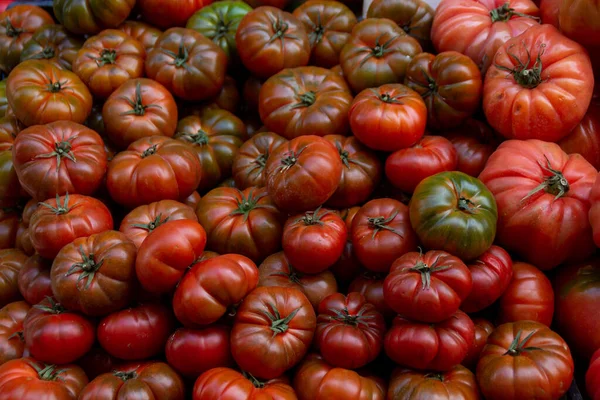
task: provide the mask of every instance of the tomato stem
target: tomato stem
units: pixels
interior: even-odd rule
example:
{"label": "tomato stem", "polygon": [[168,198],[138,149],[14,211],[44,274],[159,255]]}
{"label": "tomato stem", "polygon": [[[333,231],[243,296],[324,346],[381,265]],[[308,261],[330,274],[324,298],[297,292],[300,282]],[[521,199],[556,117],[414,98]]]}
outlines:
{"label": "tomato stem", "polygon": [[391,95],[387,93],[383,93],[378,96],[380,100],[386,103],[395,104],[404,104],[403,102],[399,100],[400,96],[391,96]]}
{"label": "tomato stem", "polygon": [[518,64],[512,68],[500,65],[495,62],[495,65],[499,70],[508,72],[514,79],[516,83],[525,88],[532,89],[536,87],[544,81],[541,76],[542,72],[542,64],[541,57],[544,53],[545,45],[544,43],[540,44],[540,49],[532,67],[528,68],[532,61],[531,54],[523,42],[524,51],[525,49],[527,60],[524,62],[511,51],[511,49],[514,45],[508,46],[507,53],[512,60]]}
{"label": "tomato stem", "polygon": [[514,16],[529,18],[539,21],[540,18],[533,16],[517,12],[512,8],[511,9],[510,4],[511,3],[507,2],[502,5],[490,11],[489,14],[493,23],[496,22],[506,22],[510,20]]}
{"label": "tomato stem", "polygon": [[141,83],[138,81],[136,86],[135,99],[136,100],[132,100],[124,96],[119,97],[127,102],[133,109],[120,114],[123,115],[134,115],[141,116],[145,115],[146,109],[151,108],[158,108],[162,109],[162,107],[158,105],[154,104],[144,105],[143,102],[141,87]]}
{"label": "tomato stem", "polygon": [[444,382],[444,377],[442,373],[429,373],[425,375],[425,378],[429,379],[433,379],[437,380],[441,382]]}
{"label": "tomato stem", "polygon": [[17,331],[13,333],[13,334],[8,337],[8,340],[13,340],[11,339],[17,338],[22,342],[24,342],[24,334],[22,330],[21,331]]}
{"label": "tomato stem", "polygon": [[401,237],[404,237],[397,230],[387,225],[394,220],[398,214],[397,209],[390,217],[386,218],[384,216],[374,217],[368,218],[368,223],[370,227],[374,230],[372,238],[375,239],[376,235],[382,230],[387,230],[396,234]]}
{"label": "tomato stem", "polygon": [[74,162],[77,162],[76,158],[72,151],[72,146],[70,141],[74,139],[74,136],[65,140],[55,143],[55,150],[51,153],[37,155],[35,158],[51,158],[56,157],[56,171],[59,172],[62,158],[66,158]]}
{"label": "tomato stem", "polygon": [[124,381],[125,382],[131,379],[135,379],[138,376],[135,370],[133,371],[120,371],[116,370],[112,372],[114,376]]}
{"label": "tomato stem", "polygon": [[430,266],[421,260],[419,260],[415,266],[408,270],[411,271],[420,273],[421,278],[422,282],[422,289],[425,290],[430,288],[431,284],[431,274],[436,272],[440,272],[446,270],[451,267],[447,265],[438,267],[437,265],[439,258]]}
{"label": "tomato stem", "polygon": [[476,214],[476,213],[479,208],[480,207],[471,201],[471,200],[461,196],[458,200],[457,207],[460,211],[470,214]]}
{"label": "tomato stem", "polygon": [[40,52],[31,57],[31,59],[50,59],[54,58],[56,54],[55,49],[51,46],[47,46]]}
{"label": "tomato stem", "polygon": [[242,371],[243,376],[251,382],[255,388],[263,388],[265,385],[265,383],[261,381],[249,373],[245,371]]}
{"label": "tomato stem", "polygon": [[321,21],[321,13],[317,14],[317,22],[316,24],[312,24],[312,30],[309,35],[309,39],[311,46],[312,47],[321,42],[326,30]]}
{"label": "tomato stem", "polygon": [[282,173],[287,171],[288,170],[297,163],[299,157],[306,147],[303,148],[296,152],[292,151],[287,152],[285,157],[281,160],[281,164],[283,164],[278,167],[278,172]]}
{"label": "tomato stem", "polygon": [[58,376],[66,371],[64,369],[57,370],[56,365],[50,364],[44,364],[44,368],[41,368],[34,364],[29,364],[34,368],[38,374],[39,378],[46,381],[55,381],[58,379],[63,380]]}
{"label": "tomato stem", "polygon": [[81,245],[79,249],[82,258],[82,262],[73,264],[70,268],[65,275],[69,276],[77,272],[82,272],[77,280],[77,286],[78,290],[81,290],[80,283],[87,279],[84,288],[86,291],[90,286],[95,276],[95,273],[100,269],[102,265],[104,260],[101,260],[98,262],[95,261],[95,256],[92,252],[88,255],[86,255]]}
{"label": "tomato stem", "polygon": [[62,215],[67,213],[70,211],[69,202],[69,196],[68,192],[67,192],[64,199],[64,201],[61,205],[60,199],[60,195],[56,194],[56,202],[57,206],[55,207],[47,203],[43,202],[39,202],[38,205],[43,206],[48,208],[53,212],[58,215]]}
{"label": "tomato stem", "polygon": [[157,144],[154,144],[145,150],[141,155],[142,158],[146,158],[147,157],[155,154],[157,150]]}
{"label": "tomato stem", "polygon": [[300,101],[291,107],[292,109],[299,108],[308,107],[314,104],[316,100],[316,92],[312,91],[308,91],[308,92],[298,95],[298,100]]}
{"label": "tomato stem", "polygon": [[24,31],[21,29],[15,28],[11,22],[7,17],[6,20],[6,35],[13,38],[18,36]]}
{"label": "tomato stem", "polygon": [[300,279],[302,278],[302,274],[300,272],[296,271],[294,267],[292,265],[288,265],[288,271],[287,273],[283,272],[276,272],[271,275],[276,276],[284,276],[288,278],[290,282],[300,285],[302,285],[302,283]]}
{"label": "tomato stem", "polygon": [[257,204],[261,199],[266,196],[266,191],[257,196],[255,196],[252,189],[249,191],[247,198],[238,188],[238,192],[241,198],[237,200],[237,209],[230,213],[231,216],[238,215],[244,215],[244,222],[246,222],[249,216],[250,212],[258,208],[265,207]]}
{"label": "tomato stem", "polygon": [[375,44],[372,48],[366,47],[361,50],[363,52],[369,52],[361,61],[359,65],[360,69],[369,59],[373,57],[377,58],[381,58],[388,53],[392,51],[389,47],[400,35],[393,36],[384,43],[380,43],[382,37],[387,33],[383,33],[376,39]]}
{"label": "tomato stem", "polygon": [[175,58],[173,63],[170,64],[177,66],[175,67],[182,67],[186,63],[189,58],[189,52],[183,41],[182,40],[179,47],[179,51]]}
{"label": "tomato stem", "polygon": [[49,313],[56,314],[61,314],[65,312],[66,312],[66,310],[61,304],[56,302],[52,297],[48,296],[46,296],[46,298],[50,305],[49,307],[41,304],[38,304],[33,306],[34,308],[42,310]]}
{"label": "tomato stem", "polygon": [[330,213],[330,210],[325,210],[323,213],[319,214],[321,207],[319,207],[314,211],[309,211],[305,212],[305,215],[295,220],[294,223],[302,222],[304,224],[308,226],[313,225],[319,225],[323,226],[324,222],[320,220],[326,215]]}
{"label": "tomato stem", "polygon": [[115,64],[117,55],[116,51],[113,49],[102,49],[99,57],[92,57],[96,62],[98,66],[102,67],[103,66],[107,64]]}
{"label": "tomato stem", "polygon": [[341,322],[347,325],[350,325],[356,327],[360,325],[368,326],[367,322],[364,320],[371,319],[375,316],[371,315],[367,316],[363,315],[365,310],[361,309],[356,315],[350,315],[350,314],[347,308],[340,310],[334,309],[330,309],[330,312],[334,313],[334,316],[328,316],[329,319]]}
{"label": "tomato stem", "polygon": [[552,168],[549,160],[545,154],[544,156],[547,166],[544,166],[539,160],[538,163],[543,170],[551,173],[551,176],[544,178],[544,181],[535,188],[521,200],[521,202],[525,201],[539,192],[543,190],[547,193],[555,196],[554,201],[562,197],[571,189],[568,180],[564,176],[561,171]]}
{"label": "tomato stem", "polygon": [[270,38],[268,42],[269,44],[281,38],[282,43],[282,47],[285,38],[293,39],[297,39],[297,37],[290,35],[286,34],[286,33],[290,25],[286,22],[281,20],[281,18],[278,18],[274,21],[272,21],[272,27],[274,34]]}
{"label": "tomato stem", "polygon": [[130,226],[134,227],[146,230],[146,231],[151,232],[159,226],[165,223],[171,218],[167,216],[163,221],[162,217],[162,213],[159,213],[154,220],[146,224],[133,224]]}
{"label": "tomato stem", "polygon": [[516,335],[509,348],[504,354],[505,355],[515,356],[519,355],[524,352],[528,351],[541,350],[541,348],[535,347],[524,347],[526,344],[537,331],[533,331],[528,334],[522,341],[520,340],[522,332],[522,330],[519,330]]}
{"label": "tomato stem", "polygon": [[175,137],[183,139],[190,143],[194,145],[204,146],[208,144],[210,140],[209,134],[200,128],[197,133],[193,134],[181,132],[176,134]]}
{"label": "tomato stem", "polygon": [[274,304],[270,303],[269,306],[272,311],[266,310],[260,310],[264,315],[271,320],[271,326],[270,328],[273,332],[273,336],[274,338],[277,334],[284,333],[289,329],[289,324],[296,315],[301,308],[300,307],[292,311],[289,315],[284,318],[282,318],[277,308]]}

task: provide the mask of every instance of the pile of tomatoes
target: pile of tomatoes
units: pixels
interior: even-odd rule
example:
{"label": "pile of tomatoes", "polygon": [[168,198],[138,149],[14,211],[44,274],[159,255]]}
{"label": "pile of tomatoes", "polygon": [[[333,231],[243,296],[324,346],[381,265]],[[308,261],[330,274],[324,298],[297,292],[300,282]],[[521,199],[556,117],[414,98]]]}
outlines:
{"label": "pile of tomatoes", "polygon": [[600,241],[600,100],[594,93],[594,74],[600,72],[600,2],[589,0],[443,0],[435,10],[422,0],[373,0],[364,11],[362,0],[108,0],[54,0],[51,7],[13,4],[0,14],[0,225],[0,400],[76,399],[243,400],[559,399],[580,389],[600,400],[600,260],[596,256]]}

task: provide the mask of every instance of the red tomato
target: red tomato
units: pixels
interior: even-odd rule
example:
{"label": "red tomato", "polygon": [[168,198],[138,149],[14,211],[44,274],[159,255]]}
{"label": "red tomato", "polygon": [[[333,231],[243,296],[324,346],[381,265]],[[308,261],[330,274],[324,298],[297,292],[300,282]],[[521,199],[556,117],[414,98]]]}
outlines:
{"label": "red tomato", "polygon": [[6,305],[0,309],[0,365],[1,365],[11,360],[21,358],[25,347],[23,336],[23,322],[31,306],[26,301],[17,301]]}
{"label": "red tomato", "polygon": [[408,207],[396,200],[390,199],[376,199],[368,202],[357,212],[352,225],[351,238],[356,256],[366,268],[376,272],[388,272],[392,264],[397,258],[410,251],[416,250],[417,244],[417,238],[410,224]]}
{"label": "red tomato", "polygon": [[18,283],[18,276],[20,271],[24,266],[28,258],[28,256],[18,249],[5,249],[0,251],[0,307],[3,307],[8,304],[21,298]]}
{"label": "red tomato", "polygon": [[417,143],[424,134],[426,125],[427,113],[427,107],[419,94],[406,86],[399,84],[387,84],[376,88],[366,89],[359,93],[355,98],[349,111],[350,127],[356,138],[371,149],[390,152],[409,147]]}
{"label": "red tomato", "polygon": [[37,304],[49,296],[52,296],[52,289],[50,277],[50,270],[53,261],[45,259],[37,253],[28,259],[20,270],[17,279],[19,286],[19,290],[24,299],[30,304]]}
{"label": "red tomato", "polygon": [[560,28],[559,21],[559,14],[560,4],[563,2],[560,0],[539,0],[539,6],[541,19],[541,23],[546,24],[550,24],[556,27],[556,28]]}
{"label": "red tomato", "polygon": [[266,184],[265,167],[269,157],[278,147],[287,141],[287,140],[273,132],[262,132],[253,136],[242,145],[234,156],[232,168],[232,174],[237,187],[243,190],[249,187],[264,187]]}
{"label": "red tomato", "polygon": [[572,154],[579,153],[591,164],[597,169],[600,169],[600,98],[593,98],[586,114],[581,122],[570,134],[558,142],[561,148],[568,154]]}
{"label": "red tomato", "polygon": [[[278,377],[301,361],[308,351],[313,338],[316,325],[316,317],[314,309],[305,295],[297,289],[280,287],[259,287],[250,293],[238,309],[231,335],[231,349],[233,357],[241,369],[259,378],[270,379]],[[269,358],[263,357],[268,352]]]}
{"label": "red tomato", "polygon": [[100,347],[94,347],[78,361],[78,365],[83,369],[90,380],[94,379],[98,376],[115,370],[118,365],[123,362],[113,357]]}
{"label": "red tomato", "polygon": [[183,203],[188,206],[195,210],[198,204],[201,199],[201,195],[197,192],[199,191],[194,191],[193,193],[183,200]]}
{"label": "red tomato", "polygon": [[138,40],[145,48],[147,50],[153,48],[158,38],[162,33],[160,30],[153,26],[141,21],[127,20],[120,24],[117,29],[121,30],[127,34],[134,39]]}
{"label": "red tomato", "polygon": [[355,278],[350,284],[348,288],[348,292],[357,292],[362,294],[368,303],[373,304],[380,313],[388,320],[392,319],[396,314],[387,304],[384,299],[384,288],[383,290],[385,274],[378,274],[371,271],[365,270],[357,276]]}
{"label": "red tomato", "polygon": [[341,256],[336,263],[329,268],[338,283],[340,288],[346,288],[359,274],[362,267],[355,254],[352,242],[348,238]]}
{"label": "red tomato", "polygon": [[539,322],[548,326],[552,323],[554,311],[554,303],[555,297],[551,282],[539,269],[532,265],[516,261],[513,265],[513,276],[510,283],[499,300],[498,323],[516,322],[523,320],[530,320]]}
{"label": "red tomato", "polygon": [[586,387],[588,395],[594,400],[600,399],[600,361],[600,349],[594,353],[591,359],[585,378]]}
{"label": "red tomato", "polygon": [[15,208],[2,208],[0,211],[0,249],[16,248],[17,234],[21,217]]}
{"label": "red tomato", "polygon": [[136,275],[142,287],[150,293],[158,294],[171,292],[176,286],[186,271],[203,253],[206,243],[206,232],[198,222],[186,219],[166,222],[151,232],[139,248],[135,263]]}
{"label": "red tomato", "polygon": [[211,4],[214,0],[171,0],[167,2],[160,0],[138,0],[137,4],[145,21],[160,28],[169,28],[175,26],[184,26],[189,18],[198,10],[207,5]]}
{"label": "red tomato", "polygon": [[208,259],[194,264],[178,285],[173,298],[173,309],[178,320],[188,327],[213,324],[229,311],[230,307],[236,307],[258,284],[258,271],[255,264],[248,258],[237,254],[227,254]]}
{"label": "red tomato", "polygon": [[118,311],[103,318],[98,325],[97,334],[100,345],[112,356],[124,360],[139,360],[153,357],[162,352],[167,341],[174,329],[175,321],[171,310],[165,306],[160,304],[147,303],[131,308]]}
{"label": "red tomato", "polygon": [[29,225],[31,217],[35,211],[39,206],[39,202],[34,199],[30,199],[26,204],[21,215],[21,219],[17,233],[16,242],[16,247],[21,250],[28,255],[33,255],[35,251],[31,242],[30,232]]}
{"label": "red tomato", "polygon": [[461,364],[474,371],[484,347],[490,334],[494,331],[495,327],[491,322],[482,318],[475,318],[473,321],[475,329],[475,334],[473,343],[469,350],[467,355]]}
{"label": "red tomato", "polygon": [[476,379],[473,373],[461,365],[456,365],[450,370],[443,372],[422,372],[409,369],[397,368],[393,371],[388,392],[388,399],[398,399],[413,400],[424,399],[449,400],[457,399],[472,400],[476,400],[480,399],[479,391]]}
{"label": "red tomato", "polygon": [[461,362],[466,356],[474,341],[474,324],[468,315],[459,310],[451,317],[439,323],[434,324],[410,321],[398,315],[394,320],[393,325],[388,331],[385,337],[384,346],[387,355],[393,360],[400,365],[420,370],[448,371]]}
{"label": "red tomato", "polygon": [[117,26],[123,22],[130,14],[136,3],[136,0],[112,0],[107,2],[102,0],[86,0],[84,3],[79,0],[55,0],[53,4],[54,13],[57,19],[70,31],[77,34],[93,34],[99,32],[105,28],[112,28]]}
{"label": "red tomato", "polygon": [[559,3],[558,24],[562,33],[572,39],[585,46],[596,46],[600,45],[600,3],[596,0],[566,0]]}

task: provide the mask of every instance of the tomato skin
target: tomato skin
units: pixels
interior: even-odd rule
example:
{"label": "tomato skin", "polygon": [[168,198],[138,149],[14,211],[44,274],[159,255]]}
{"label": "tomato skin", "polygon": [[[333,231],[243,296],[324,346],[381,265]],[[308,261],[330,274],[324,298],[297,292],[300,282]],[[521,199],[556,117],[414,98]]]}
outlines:
{"label": "tomato skin", "polygon": [[424,254],[415,252],[407,253],[398,258],[392,265],[389,273],[384,282],[384,298],[387,304],[395,311],[405,317],[413,320],[431,323],[439,323],[452,317],[458,310],[462,302],[471,293],[472,279],[468,268],[460,259],[443,251],[433,250]]}
{"label": "tomato skin", "polygon": [[600,6],[596,1],[590,0],[568,0],[559,3],[558,22],[561,33],[585,46],[596,46],[600,45],[600,38],[597,37],[600,33],[600,24],[598,20],[600,17]]}
{"label": "tomato skin", "polygon": [[415,371],[410,369],[397,368],[393,371],[388,392],[388,399],[423,400],[433,398],[441,400],[463,399],[466,400],[479,400],[480,396],[475,375],[466,368],[461,365],[457,365],[447,371],[439,373],[431,373]]}
{"label": "tomato skin", "polygon": [[41,302],[47,297],[52,297],[52,289],[50,275],[50,269],[52,266],[52,261],[44,258],[37,253],[29,257],[19,272],[17,279],[19,286],[19,290],[24,299],[30,304],[37,304]]}
{"label": "tomato skin", "polygon": [[487,338],[495,329],[494,325],[489,321],[482,318],[474,318],[473,321],[475,328],[475,334],[473,344],[469,350],[467,355],[461,364],[473,371],[475,371],[476,366],[480,358],[481,353],[487,342]]}
{"label": "tomato skin", "polygon": [[499,141],[490,127],[484,122],[473,119],[468,119],[464,124],[457,128],[443,134],[446,137],[451,141],[455,148],[458,156],[457,170],[473,177],[478,177],[483,170],[489,158],[498,146]]}
{"label": "tomato skin", "polygon": [[583,119],[569,135],[557,142],[562,149],[568,154],[580,153],[595,169],[600,169],[600,99],[594,97]]}
{"label": "tomato skin", "polygon": [[270,155],[266,165],[266,186],[269,194],[278,208],[283,211],[292,212],[300,212],[315,209],[325,203],[336,191],[342,174],[342,162],[334,146],[324,139],[314,135],[304,135],[296,138],[280,146]]}
{"label": "tomato skin", "polygon": [[305,295],[316,310],[323,299],[329,295],[336,293],[338,289],[337,283],[335,278],[331,271],[324,271],[318,274],[304,274],[296,270],[287,258],[283,252],[278,252],[266,258],[260,265],[259,270],[258,287],[276,287],[293,288],[299,290]]}
{"label": "tomato skin", "polygon": [[17,211],[17,210],[7,208],[3,209],[0,209],[0,249],[16,248],[17,236],[21,217]]}
{"label": "tomato skin", "polygon": [[140,21],[130,20],[126,20],[116,28],[122,31],[134,39],[140,42],[144,47],[147,51],[153,48],[158,38],[162,33],[162,31],[155,27],[144,22]]}
{"label": "tomato skin", "polygon": [[381,378],[368,376],[362,376],[355,371],[331,366],[318,354],[312,353],[305,358],[297,369],[293,381],[294,387],[300,400],[325,400],[333,398],[356,399],[384,400],[387,389],[385,382]]}
{"label": "tomato skin", "polygon": [[410,251],[416,250],[417,244],[417,238],[409,222],[408,207],[396,200],[388,199],[372,200],[362,206],[354,218],[350,234],[356,256],[367,269],[377,272],[388,272],[392,264],[397,258]]}
{"label": "tomato skin", "polygon": [[1,365],[11,360],[20,358],[23,354],[25,344],[18,333],[23,331],[23,322],[31,306],[26,301],[17,301],[6,305],[0,309],[0,365]]}
{"label": "tomato skin", "polygon": [[348,293],[357,292],[363,295],[368,303],[373,304],[380,313],[384,316],[386,320],[391,320],[397,315],[387,304],[384,299],[384,280],[385,276],[382,274],[377,274],[367,270],[362,272],[352,280],[348,287]]}
{"label": "tomato skin", "polygon": [[540,0],[539,5],[541,19],[541,23],[550,24],[560,29],[559,19],[559,15],[560,5],[563,1],[553,0]]}
{"label": "tomato skin", "polygon": [[57,66],[70,70],[79,50],[83,44],[83,40],[76,36],[71,34],[61,25],[50,24],[52,25],[46,25],[37,29],[29,41],[24,45],[20,58],[22,62],[29,59],[46,59],[51,61]]}
{"label": "tomato skin", "polygon": [[428,177],[444,171],[452,171],[456,169],[458,161],[457,153],[455,148],[449,140],[440,136],[430,136],[428,135],[421,138],[416,144],[411,147],[399,150],[389,155],[386,160],[385,169],[386,176],[392,184],[407,193],[412,193],[420,182],[424,179]]}
{"label": "tomato skin", "polygon": [[34,199],[30,199],[26,204],[23,210],[21,217],[21,221],[17,232],[16,243],[16,247],[22,251],[29,256],[33,255],[35,251],[31,242],[29,225],[31,217],[35,211],[39,207],[39,203]]}
{"label": "tomato skin", "polygon": [[535,398],[558,399],[567,391],[572,382],[574,369],[573,360],[568,346],[562,338],[543,324],[531,321],[519,321],[498,326],[489,337],[477,366],[476,376],[483,395],[486,399],[515,399]]}
{"label": "tomato skin", "polygon": [[400,365],[419,370],[448,371],[464,359],[472,345],[474,338],[474,325],[472,321],[466,314],[459,310],[451,317],[439,323],[433,324],[411,321],[399,316],[394,319],[392,327],[387,331],[384,341],[384,347],[387,355],[393,360]]}
{"label": "tomato skin", "polygon": [[103,349],[98,346],[93,348],[76,363],[82,368],[90,380],[94,379],[98,376],[113,371],[122,361],[118,360],[110,355]]}
{"label": "tomato skin", "polygon": [[585,378],[586,387],[588,395],[594,400],[600,399],[600,388],[598,384],[600,383],[599,376],[599,364],[598,360],[600,355],[600,351],[596,351],[593,355],[589,364],[589,367],[586,373]]}
{"label": "tomato skin", "polygon": [[160,0],[139,0],[137,3],[140,9],[143,18],[146,22],[163,29],[179,26],[184,26],[190,17],[198,10],[212,3],[214,0],[178,0],[167,2]]}
{"label": "tomato skin", "polygon": [[198,262],[184,275],[176,289],[173,299],[173,309],[178,320],[186,327],[195,327],[212,324],[218,320],[228,312],[230,307],[237,306],[258,284],[258,270],[253,262],[249,258],[235,254],[226,254]]}
{"label": "tomato skin", "polygon": [[19,291],[18,282],[18,275],[29,257],[19,249],[5,249],[0,251],[0,308],[14,301],[20,300],[21,296]]}
{"label": "tomato skin", "polygon": [[194,210],[195,210],[198,204],[201,199],[201,195],[196,191],[193,192],[193,193],[183,200],[183,203],[188,206]]}
{"label": "tomato skin", "polygon": [[291,68],[308,65],[311,50],[309,38],[302,22],[291,14],[271,6],[261,6],[249,12],[240,21],[236,34],[236,44],[240,58],[245,67],[256,77],[266,79],[286,68]]}
{"label": "tomato skin", "polygon": [[[88,379],[81,367],[71,364],[61,365],[60,368],[53,366],[48,366],[31,358],[19,358],[0,365],[0,400],[11,400],[17,398],[23,400],[35,400],[39,399],[58,400],[76,400],[79,394],[88,383]],[[40,373],[44,371],[44,380]]]}
{"label": "tomato skin", "polygon": [[91,316],[103,316],[121,309],[129,303],[136,282],[135,271],[135,261],[137,250],[134,244],[123,234],[117,231],[106,231],[86,237],[78,238],[71,243],[62,248],[54,260],[51,269],[52,290],[58,302],[68,309],[81,312]]}
{"label": "tomato skin", "polygon": [[480,256],[473,262],[468,265],[472,277],[473,285],[470,293],[461,305],[461,309],[468,313],[473,313],[484,309],[496,301],[505,291],[510,284],[513,274],[513,265],[511,257],[505,250],[498,246],[492,245],[489,249]]}
{"label": "tomato skin", "polygon": [[273,132],[262,132],[253,136],[241,145],[233,160],[232,173],[236,186],[242,190],[252,186],[260,188],[266,186],[265,167],[268,159],[275,149],[287,141],[286,139]]}
{"label": "tomato skin", "polygon": [[[479,178],[494,195],[498,208],[498,222],[497,243],[508,251],[516,253],[525,261],[530,262],[545,271],[567,261],[585,260],[594,251],[592,229],[588,221],[588,214],[590,207],[590,192],[597,174],[595,168],[579,155],[567,155],[557,144],[533,140],[524,141],[510,140],[501,144],[491,157]],[[567,181],[568,187],[563,184],[552,186],[551,181],[563,178]],[[552,168],[555,172],[550,171],[548,167]]]}
{"label": "tomato skin", "polygon": [[103,29],[116,27],[124,21],[129,15],[135,4],[135,0],[113,0],[109,1],[97,0],[90,0],[86,1],[78,0],[57,0],[53,2],[54,14],[61,24],[69,31],[79,35],[86,34],[94,34],[99,32]]}

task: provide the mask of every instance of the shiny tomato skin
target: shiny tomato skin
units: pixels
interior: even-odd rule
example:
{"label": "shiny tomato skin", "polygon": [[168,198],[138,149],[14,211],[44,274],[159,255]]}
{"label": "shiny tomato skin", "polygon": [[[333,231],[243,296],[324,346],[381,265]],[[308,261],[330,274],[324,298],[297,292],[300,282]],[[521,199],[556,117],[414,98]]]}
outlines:
{"label": "shiny tomato skin", "polygon": [[260,132],[249,139],[240,147],[233,160],[232,173],[236,186],[242,190],[252,186],[257,187],[263,187],[266,185],[265,168],[268,159],[275,149],[287,141],[286,139],[273,132]]}
{"label": "shiny tomato skin", "polygon": [[23,322],[31,306],[26,301],[17,301],[6,305],[0,309],[0,365],[1,365],[11,360],[21,358],[25,347],[25,343],[18,334],[23,331]]}
{"label": "shiny tomato skin", "polygon": [[600,169],[600,98],[594,97],[585,115],[582,120],[569,135],[557,142],[562,149],[568,154],[573,154],[577,153],[582,155],[585,159],[597,169]]}
{"label": "shiny tomato skin", "polygon": [[97,0],[57,0],[53,2],[54,14],[61,24],[65,26],[70,32],[81,35],[98,33],[103,29],[116,27],[120,24],[128,17],[135,5],[135,0],[113,0],[109,1]]}
{"label": "shiny tomato skin", "polygon": [[599,370],[599,365],[598,358],[599,360],[600,351],[596,351],[593,355],[589,364],[585,377],[586,387],[588,395],[591,396],[592,400],[598,400],[600,397],[600,388],[598,384],[600,383]]}
{"label": "shiny tomato skin", "polygon": [[166,2],[159,0],[139,0],[138,3],[143,19],[147,22],[162,29],[178,26],[184,26],[189,18],[198,10],[212,3],[214,0],[177,0]]}
{"label": "shiny tomato skin", "polygon": [[393,371],[388,392],[388,399],[422,400],[435,398],[441,400],[463,399],[464,400],[479,400],[480,396],[475,375],[466,368],[461,365],[457,365],[448,371],[435,373],[417,371],[409,369],[397,368]]}
{"label": "shiny tomato skin", "polygon": [[17,241],[17,235],[19,228],[21,216],[17,209],[5,208],[0,210],[0,249],[15,248]]}
{"label": "shiny tomato skin", "polygon": [[474,318],[473,321],[475,328],[475,335],[473,343],[467,354],[467,355],[461,364],[473,371],[474,371],[479,360],[481,353],[487,342],[487,338],[495,329],[494,325],[488,320],[481,318]]}
{"label": "shiny tomato skin", "polygon": [[588,215],[588,220],[592,228],[594,242],[597,247],[600,242],[600,206],[598,202],[600,198],[600,174],[597,174],[594,183],[590,192],[589,197],[591,204]]}
{"label": "shiny tomato skin", "polygon": [[600,5],[597,1],[591,0],[569,0],[559,2],[558,7],[558,26],[563,34],[568,37],[587,47],[597,46],[600,45],[600,24],[598,21],[600,18]]}
{"label": "shiny tomato skin", "polygon": [[28,255],[33,255],[35,252],[31,243],[30,234],[29,224],[32,216],[35,211],[39,206],[39,202],[34,199],[30,199],[25,205],[21,216],[21,220],[17,234],[16,242],[16,247],[24,252]]}
{"label": "shiny tomato skin", "polygon": [[126,20],[116,28],[127,34],[134,39],[140,42],[144,47],[147,51],[153,48],[158,38],[162,33],[159,29],[142,21]]}
{"label": "shiny tomato skin", "polygon": [[30,39],[23,48],[21,55],[21,61],[32,59],[45,59],[50,60],[57,66],[70,70],[79,50],[84,43],[82,39],[70,33],[61,25],[51,24],[38,28]]}
{"label": "shiny tomato skin", "polygon": [[378,274],[365,269],[355,277],[350,283],[348,287],[348,293],[357,292],[363,295],[368,303],[373,304],[380,313],[385,317],[386,321],[394,318],[397,314],[386,304],[384,297],[384,282],[385,274]]}
{"label": "shiny tomato skin", "polygon": [[18,275],[20,271],[24,266],[27,261],[28,256],[18,249],[5,249],[0,251],[0,308],[14,301],[20,300],[21,297],[18,285]]}

